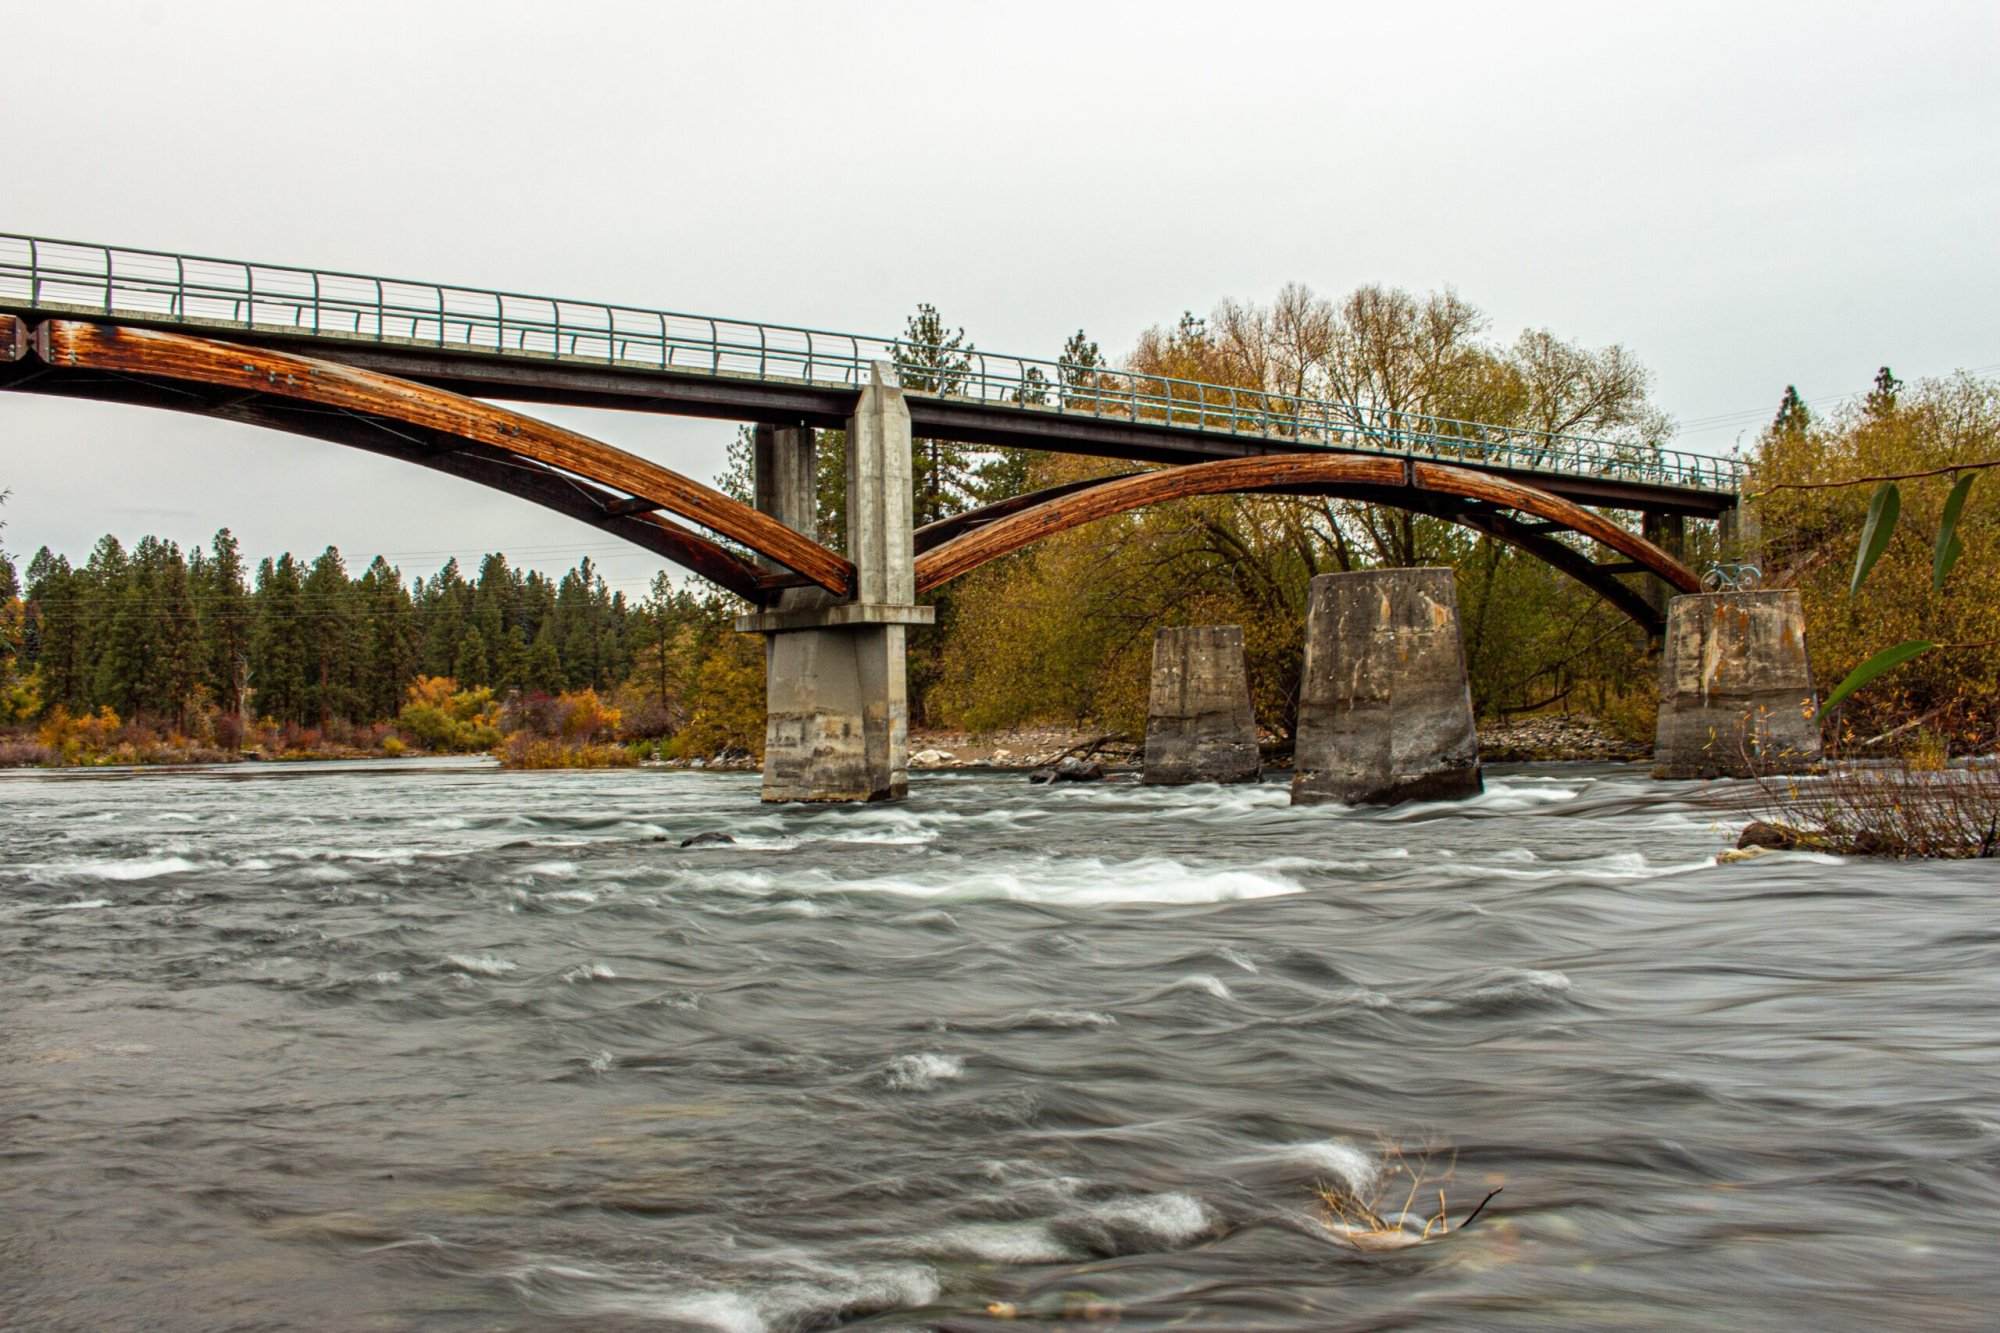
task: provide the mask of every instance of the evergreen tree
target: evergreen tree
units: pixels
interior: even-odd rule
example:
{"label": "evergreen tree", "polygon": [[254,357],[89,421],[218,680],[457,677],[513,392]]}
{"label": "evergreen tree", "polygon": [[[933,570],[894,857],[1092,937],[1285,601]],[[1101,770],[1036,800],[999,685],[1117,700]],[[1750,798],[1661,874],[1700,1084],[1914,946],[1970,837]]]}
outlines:
{"label": "evergreen tree", "polygon": [[132,700],[136,714],[170,720],[178,731],[187,731],[196,697],[202,683],[200,631],[187,566],[177,545],[148,537],[134,551],[134,579],[144,598],[140,612],[143,667]]}
{"label": "evergreen tree", "polygon": [[305,715],[323,728],[336,718],[351,718],[355,709],[353,682],[359,635],[352,603],[352,590],[343,559],[336,547],[328,547],[314,562],[302,585],[304,620],[301,638],[306,678]]}
{"label": "evergreen tree", "polygon": [[[963,394],[973,364],[974,348],[965,341],[964,329],[948,330],[934,305],[920,304],[895,348],[896,365],[903,388],[943,396]],[[914,524],[920,527],[971,507],[977,497],[974,473],[974,450],[962,443],[926,438],[912,441]]]}
{"label": "evergreen tree", "polygon": [[423,628],[422,673],[435,676],[449,676],[453,669],[459,644],[471,614],[472,588],[465,582],[455,557],[448,560],[438,573],[422,585],[417,601],[418,616]]}
{"label": "evergreen tree", "polygon": [[1787,385],[1771,429],[1780,434],[1801,434],[1811,425],[1811,415],[1805,403],[1793,385]]}
{"label": "evergreen tree", "polygon": [[203,675],[211,699],[226,714],[242,712],[242,693],[249,660],[253,613],[239,544],[227,527],[218,530],[211,541],[209,556],[200,562],[198,576],[190,571],[201,632],[201,654]]}
{"label": "evergreen tree", "polygon": [[454,660],[452,675],[463,689],[476,688],[487,684],[490,673],[484,639],[477,625],[469,623],[464,628]]}
{"label": "evergreen tree", "polygon": [[553,617],[544,621],[538,634],[530,648],[524,668],[521,687],[531,693],[553,694],[565,689],[564,669],[555,643],[554,622]]}
{"label": "evergreen tree", "polygon": [[62,706],[77,712],[88,706],[90,684],[85,651],[88,629],[81,593],[83,580],[66,559],[42,547],[28,566],[26,649],[29,657],[40,677],[42,697],[47,706]]}
{"label": "evergreen tree", "polygon": [[1865,401],[1865,410],[1872,418],[1884,418],[1895,411],[1902,382],[1894,376],[1889,366],[1881,366],[1878,371],[1874,384]]}
{"label": "evergreen tree", "polygon": [[371,721],[393,717],[398,712],[415,667],[413,602],[399,572],[378,554],[356,585],[360,631],[358,692],[361,715]]}
{"label": "evergreen tree", "polygon": [[85,632],[82,642],[82,661],[87,671],[84,702],[86,706],[108,705],[118,709],[123,694],[124,676],[131,670],[114,639],[118,632],[117,614],[126,596],[130,561],[119,539],[108,534],[99,539],[80,575],[77,592]]}
{"label": "evergreen tree", "polygon": [[303,722],[307,717],[308,647],[302,642],[304,621],[303,585],[298,565],[288,552],[274,561],[267,558],[259,564],[256,592],[257,615],[253,637],[251,679],[254,707],[259,715],[282,722]]}

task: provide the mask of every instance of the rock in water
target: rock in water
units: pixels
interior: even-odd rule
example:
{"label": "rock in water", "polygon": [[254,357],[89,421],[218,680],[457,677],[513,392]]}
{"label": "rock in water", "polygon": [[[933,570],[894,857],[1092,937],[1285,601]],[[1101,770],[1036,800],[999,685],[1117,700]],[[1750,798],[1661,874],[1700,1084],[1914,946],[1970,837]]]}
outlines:
{"label": "rock in water", "polygon": [[1798,831],[1785,826],[1761,821],[1754,821],[1742,831],[1737,844],[1737,849],[1762,848],[1781,850],[1796,848],[1803,843],[1804,838]]}
{"label": "rock in water", "polygon": [[678,846],[686,848],[715,845],[734,844],[736,841],[732,835],[718,831],[705,831],[683,839]]}

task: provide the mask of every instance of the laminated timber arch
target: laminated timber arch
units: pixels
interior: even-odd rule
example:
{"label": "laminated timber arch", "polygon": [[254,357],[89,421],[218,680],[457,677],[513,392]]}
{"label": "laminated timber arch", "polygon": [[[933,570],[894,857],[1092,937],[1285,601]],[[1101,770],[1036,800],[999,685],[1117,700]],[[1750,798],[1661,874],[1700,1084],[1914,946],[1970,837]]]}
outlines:
{"label": "laminated timber arch", "polygon": [[[1650,572],[1681,593],[1699,592],[1699,580],[1683,563],[1650,541],[1571,501],[1500,476],[1405,458],[1318,454],[1289,454],[1215,461],[1065,485],[931,524],[917,533],[916,584],[920,594],[1057,533],[1124,512],[1171,500],[1230,493],[1325,494],[1397,507],[1456,521],[1513,545],[1585,584],[1655,636],[1664,629],[1661,614],[1639,591],[1619,581],[1617,574]],[[1623,563],[1601,564],[1549,535],[1557,530],[1579,533],[1626,557]]]}
{"label": "laminated timber arch", "polygon": [[[0,330],[0,360],[17,362],[0,387],[161,407],[253,424],[357,447],[466,478],[590,522],[674,561],[757,604],[768,600],[775,589],[809,583],[846,597],[854,584],[852,563],[765,514],[674,471],[540,419],[455,393],[316,358],[164,331],[82,321],[50,320],[25,335],[16,319]],[[661,517],[663,510],[741,544],[791,574],[766,574],[719,543]],[[44,365],[28,366],[29,348]]]}

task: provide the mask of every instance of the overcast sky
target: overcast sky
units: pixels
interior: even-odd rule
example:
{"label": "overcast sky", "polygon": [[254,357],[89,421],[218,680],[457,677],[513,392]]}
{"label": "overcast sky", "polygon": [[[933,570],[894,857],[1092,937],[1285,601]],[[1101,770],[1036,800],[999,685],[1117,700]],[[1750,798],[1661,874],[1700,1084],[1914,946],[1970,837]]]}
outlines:
{"label": "overcast sky", "polygon": [[[1621,342],[1655,372],[1656,400],[1682,423],[1682,446],[1722,452],[1767,420],[1788,381],[1817,404],[1862,390],[1884,362],[1907,378],[2000,366],[2000,5],[1961,3],[1065,4],[444,3],[0,2],[7,130],[0,137],[0,229],[888,334],[923,300],[987,348],[1052,356],[1079,325],[1119,356],[1142,328],[1230,297],[1263,301],[1292,279],[1334,296],[1366,282],[1455,290],[1490,313],[1497,338],[1537,325],[1592,345]],[[592,529],[476,486],[324,443],[145,410],[0,394],[0,487],[12,488],[4,546],[22,556],[44,543],[79,558],[102,531],[200,541],[226,523],[252,554],[340,546],[355,566],[381,551],[412,575],[495,548],[548,569],[591,553],[616,587],[642,589],[657,561]],[[624,414],[562,413],[565,423],[705,479],[718,471],[731,425]]]}

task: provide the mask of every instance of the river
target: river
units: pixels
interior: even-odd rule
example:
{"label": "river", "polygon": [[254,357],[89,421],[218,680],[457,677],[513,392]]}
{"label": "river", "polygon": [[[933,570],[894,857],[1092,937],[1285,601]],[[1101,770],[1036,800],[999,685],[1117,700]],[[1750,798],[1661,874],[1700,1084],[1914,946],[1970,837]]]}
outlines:
{"label": "river", "polygon": [[[1185,1329],[1990,1327],[2000,1300],[2000,883],[1990,863],[1896,865],[1790,853],[1716,867],[1741,820],[1629,766],[1494,769],[1481,799],[1384,811],[1289,808],[1281,781],[1248,788],[1030,787],[1019,774],[918,774],[900,806],[762,809],[754,776],[655,771],[510,775],[482,765],[412,763],[0,777],[0,1327],[28,1329]],[[1390,1254],[1353,1250],[1321,1220],[1316,1185],[1372,1190],[1403,1207],[1396,1151],[1429,1154],[1420,1214],[1443,1187],[1452,1221],[1504,1185],[1472,1228]],[[737,841],[682,850],[680,839],[711,829]]]}

